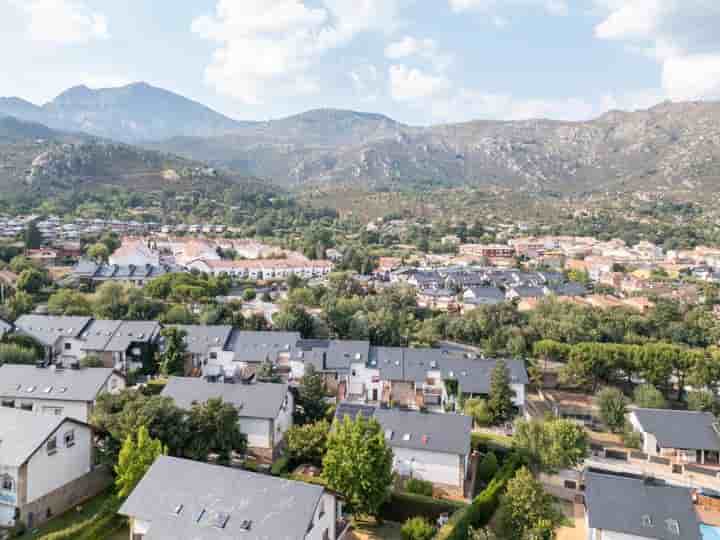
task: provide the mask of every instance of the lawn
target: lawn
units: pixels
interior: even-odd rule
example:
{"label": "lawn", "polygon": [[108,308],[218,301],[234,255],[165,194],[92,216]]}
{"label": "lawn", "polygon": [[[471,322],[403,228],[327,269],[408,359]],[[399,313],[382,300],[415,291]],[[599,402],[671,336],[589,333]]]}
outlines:
{"label": "lawn", "polygon": [[374,521],[368,520],[354,520],[353,525],[353,529],[347,536],[348,540],[402,540],[399,524],[386,521],[379,527]]}
{"label": "lawn", "polygon": [[[22,540],[37,539],[44,535],[64,529],[79,522],[87,520],[97,513],[105,502],[110,497],[111,491],[105,493],[97,496],[67,512],[56,517],[45,523],[39,527],[28,531],[18,538]],[[107,540],[126,540],[129,536],[129,532],[125,530],[111,536]]]}

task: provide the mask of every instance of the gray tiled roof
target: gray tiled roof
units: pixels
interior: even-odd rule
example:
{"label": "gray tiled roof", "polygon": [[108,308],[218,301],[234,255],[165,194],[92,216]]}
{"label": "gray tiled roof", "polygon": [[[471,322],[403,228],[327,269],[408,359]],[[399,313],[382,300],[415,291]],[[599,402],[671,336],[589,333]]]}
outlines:
{"label": "gray tiled roof", "polygon": [[34,315],[33,314],[20,316],[15,323],[16,329],[21,333],[28,335],[32,337],[44,345],[49,347],[55,344],[59,337],[78,337],[92,319],[90,317],[72,316],[56,316]]}
{"label": "gray tiled roof", "polygon": [[347,415],[353,419],[359,414],[377,419],[384,431],[386,439],[391,447],[404,448],[461,455],[466,455],[470,452],[471,442],[472,420],[469,416],[453,414],[427,413],[389,409],[376,408],[365,405],[344,402],[339,404],[336,410],[335,418],[342,422]]}
{"label": "gray tiled roof", "polygon": [[[305,538],[324,490],[319,486],[246,471],[165,456],[161,456],[155,462],[120,509],[119,513],[150,523],[147,540],[301,540]],[[210,520],[218,512],[228,513],[229,517],[224,528],[213,527]],[[252,522],[249,530],[243,530],[240,525],[245,519]],[[181,508],[179,516],[174,513],[177,508]],[[204,509],[203,517],[197,519]]]}
{"label": "gray tiled roof", "polygon": [[225,349],[234,352],[234,359],[237,361],[256,362],[262,362],[268,358],[273,362],[277,360],[277,355],[286,352],[292,353],[296,349],[297,345],[301,338],[299,333],[295,332],[258,332],[234,330]]}
{"label": "gray tiled roof", "polygon": [[[690,491],[686,488],[665,485],[640,479],[589,472],[585,476],[586,491],[585,496],[589,526],[591,528],[662,540],[701,540],[699,522],[692,503]],[[679,534],[672,533],[668,524],[677,522]]]}
{"label": "gray tiled roof", "polygon": [[80,349],[90,351],[104,351],[107,345],[110,341],[115,333],[121,325],[123,321],[115,320],[93,320],[90,324],[80,336],[83,341]]}
{"label": "gray tiled roof", "polygon": [[210,348],[217,347],[224,348],[228,341],[233,330],[233,327],[229,325],[176,325],[175,327],[186,332],[186,343],[188,352],[195,354],[206,354]]}
{"label": "gray tiled roof", "polygon": [[0,407],[0,466],[18,467],[25,463],[59,426],[66,422],[78,423],[63,417],[52,415],[39,414],[12,408]]}
{"label": "gray tiled roof", "polygon": [[219,398],[238,407],[240,417],[275,419],[284,403],[288,392],[287,384],[264,383],[242,384],[212,383],[199,378],[185,377],[170,377],[167,384],[162,392],[163,396],[171,397],[180,408],[190,409],[194,402],[203,403],[212,398]]}
{"label": "gray tiled roof", "polygon": [[134,343],[152,343],[158,336],[160,329],[159,323],[152,321],[124,321],[107,344],[105,350],[111,352],[124,352]]}
{"label": "gray tiled roof", "polygon": [[471,287],[468,289],[473,295],[476,299],[491,300],[489,301],[503,302],[505,299],[505,293],[497,287],[486,286],[488,287]]}
{"label": "gray tiled roof", "polygon": [[[38,368],[34,366],[6,364],[0,367],[0,397],[7,398],[93,402],[105,385],[114,371],[109,368],[97,368],[69,369],[57,370],[53,368]],[[27,391],[33,387],[33,392]]]}
{"label": "gray tiled roof", "polygon": [[711,413],[703,412],[685,411],[662,409],[639,409],[632,411],[645,431],[654,435],[659,445],[665,448],[690,449],[720,450],[720,437],[712,425],[717,421]]}

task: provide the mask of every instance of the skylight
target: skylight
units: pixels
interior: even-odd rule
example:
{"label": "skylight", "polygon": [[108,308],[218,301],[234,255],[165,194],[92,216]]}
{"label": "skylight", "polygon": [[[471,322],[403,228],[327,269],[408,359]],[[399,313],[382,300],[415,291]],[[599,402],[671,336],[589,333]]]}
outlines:
{"label": "skylight", "polygon": [[411,439],[411,434],[409,433],[405,433],[403,436],[403,441],[410,441]]}

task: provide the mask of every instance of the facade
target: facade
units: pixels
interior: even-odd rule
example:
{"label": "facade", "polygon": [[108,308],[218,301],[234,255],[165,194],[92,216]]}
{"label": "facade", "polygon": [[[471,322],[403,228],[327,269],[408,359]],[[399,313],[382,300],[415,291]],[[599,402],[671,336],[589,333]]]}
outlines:
{"label": "facade", "polygon": [[233,404],[238,410],[241,433],[246,434],[249,451],[261,459],[271,460],[281,450],[285,434],[293,424],[294,401],[293,395],[286,384],[264,383],[243,384],[232,382],[210,382],[199,378],[183,377],[170,377],[162,395],[173,399],[179,407],[190,410],[195,403],[202,403],[214,398],[221,398],[224,402]]}
{"label": "facade", "polygon": [[187,264],[188,269],[201,271],[215,276],[219,276],[224,274],[239,278],[247,278],[255,280],[268,279],[284,279],[294,275],[304,278],[321,277],[327,275],[332,271],[333,265],[330,261],[293,258],[285,259],[232,260],[197,259]]}
{"label": "facade", "polygon": [[92,472],[93,460],[91,427],[81,422],[61,416],[38,415],[0,406],[0,527],[12,527],[19,521],[31,528],[46,520],[67,510],[91,494],[82,490],[82,481]]}
{"label": "facade", "polygon": [[175,273],[185,271],[178,267],[164,264],[150,265],[152,264],[135,265],[100,264],[86,259],[80,259],[77,264],[73,267],[72,276],[78,281],[92,285],[97,285],[107,281],[113,281],[128,284],[135,286],[142,286],[149,281],[157,277],[170,273]]}
{"label": "facade", "polygon": [[13,408],[40,414],[71,418],[83,422],[88,422],[98,397],[107,392],[118,392],[125,387],[125,379],[111,369],[101,368],[66,369],[53,366],[42,368],[31,366],[6,364],[0,367],[0,405],[4,408]]}
{"label": "facade", "polygon": [[91,317],[67,316],[46,316],[29,314],[20,316],[15,323],[15,331],[19,334],[31,337],[40,343],[45,349],[45,359],[51,362],[69,352],[71,348],[65,343],[78,338],[92,321]]}
{"label": "facade", "polygon": [[703,412],[662,409],[639,409],[630,412],[628,416],[629,422],[635,431],[641,434],[643,452],[651,456],[657,456],[670,459],[674,463],[720,464],[720,438],[715,417],[710,413]]}
{"label": "facade", "polygon": [[132,540],[223,540],[239,538],[250,540],[342,540],[348,525],[343,518],[341,500],[321,486],[236,469],[176,458],[161,456],[155,462],[118,512],[130,519],[131,536]]}
{"label": "facade", "polygon": [[121,266],[132,266],[136,267],[155,266],[160,266],[160,257],[158,252],[152,249],[141,239],[126,239],[121,246],[110,255],[109,260],[110,265]]}
{"label": "facade", "polygon": [[637,540],[646,539],[669,540],[698,540],[702,539],[699,520],[693,506],[690,489],[673,486],[648,478],[636,478],[591,472],[585,472],[585,499],[588,540]]}

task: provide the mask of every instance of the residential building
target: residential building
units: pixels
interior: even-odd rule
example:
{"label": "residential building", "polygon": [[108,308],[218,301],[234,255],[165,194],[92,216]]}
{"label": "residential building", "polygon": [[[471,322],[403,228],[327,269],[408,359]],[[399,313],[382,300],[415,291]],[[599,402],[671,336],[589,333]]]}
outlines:
{"label": "residential building", "polygon": [[468,468],[471,446],[472,418],[464,415],[424,413],[394,409],[385,409],[345,402],[338,405],[335,416],[341,422],[347,415],[353,419],[359,414],[376,419],[382,427],[386,441],[393,451],[393,468],[401,478],[415,478],[427,481],[455,495],[464,496],[465,483],[468,478]]}
{"label": "residential building", "polygon": [[233,327],[228,325],[176,325],[174,326],[185,333],[185,342],[187,353],[187,360],[184,373],[197,375],[202,374],[203,367],[207,365],[209,360],[216,360],[219,354],[224,350],[228,343],[233,332]]}
{"label": "residential building", "polygon": [[586,524],[588,532],[588,540],[635,540],[646,539],[669,540],[702,540],[698,516],[694,509],[690,489],[669,485],[652,478],[638,478],[593,472],[585,472],[585,492]]}
{"label": "residential building", "polygon": [[72,275],[74,279],[82,283],[94,286],[109,281],[113,281],[136,286],[142,286],[149,281],[153,279],[169,273],[174,273],[183,272],[184,270],[175,266],[162,264],[156,265],[144,265],[140,266],[128,265],[100,264],[86,259],[80,259],[76,265],[72,268]]}
{"label": "residential building", "polygon": [[325,276],[332,271],[333,265],[330,261],[322,260],[312,260],[296,258],[286,258],[284,259],[227,260],[196,259],[186,265],[188,269],[201,271],[216,276],[225,274],[231,276],[241,278],[247,278],[255,280],[268,279],[285,279],[292,275],[308,278]]}
{"label": "residential building", "polygon": [[251,472],[165,456],[161,456],[154,463],[118,512],[130,518],[130,535],[133,540],[225,540],[232,539],[265,540],[342,540],[347,530],[347,521],[343,519],[341,500],[321,486]]}
{"label": "residential building", "polygon": [[497,287],[488,286],[472,287],[466,289],[463,293],[463,307],[466,309],[470,309],[482,305],[496,305],[506,301],[505,293]]}
{"label": "residential building", "polygon": [[248,451],[257,457],[271,462],[280,451],[286,431],[293,425],[294,399],[287,384],[263,383],[254,382],[250,384],[236,383],[234,379],[225,378],[223,382],[211,382],[205,379],[188,377],[170,377],[162,395],[173,399],[179,407],[189,410],[196,403],[203,403],[211,399],[220,398],[225,402],[233,405],[238,409],[240,429],[247,437]]}
{"label": "residential building", "polygon": [[82,500],[97,493],[92,491],[91,473],[93,465],[92,436],[91,428],[85,423],[62,416],[38,415],[17,409],[0,407],[0,527],[11,527],[20,521],[31,529],[44,521],[69,509]]}
{"label": "residential building", "polygon": [[45,359],[53,362],[56,358],[61,360],[63,356],[69,355],[75,358],[79,355],[79,348],[74,347],[74,343],[78,342],[79,337],[92,321],[91,317],[75,316],[49,316],[28,314],[20,316],[15,322],[15,331],[20,334],[30,336],[40,343],[45,349]]}
{"label": "residential building", "polygon": [[150,248],[144,240],[140,239],[124,239],[122,245],[111,254],[109,258],[110,265],[114,266],[139,267],[154,266],[156,267],[160,265],[160,256],[158,252]]}
{"label": "residential building", "polygon": [[33,366],[6,364],[0,367],[0,405],[4,408],[15,408],[40,414],[49,414],[64,417],[70,417],[82,422],[88,422],[98,397],[104,393],[119,391],[125,387],[125,379],[111,369],[99,368],[66,369],[56,366],[41,368]]}
{"label": "residential building", "polygon": [[643,452],[651,456],[656,456],[669,459],[673,463],[679,463],[720,464],[720,438],[716,421],[713,414],[706,412],[673,410],[667,409],[648,409],[638,408],[631,411],[628,415],[629,422],[635,431],[641,434]]}

